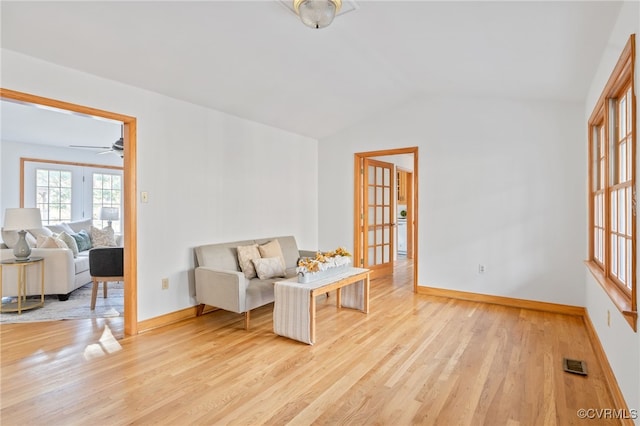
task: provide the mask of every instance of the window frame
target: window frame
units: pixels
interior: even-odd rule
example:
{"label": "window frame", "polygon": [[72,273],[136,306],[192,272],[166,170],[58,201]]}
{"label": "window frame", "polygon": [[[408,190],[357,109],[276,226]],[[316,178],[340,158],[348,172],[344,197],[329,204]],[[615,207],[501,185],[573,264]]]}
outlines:
{"label": "window frame", "polygon": [[[91,182],[91,209],[93,222],[94,226],[103,229],[108,223],[108,221],[100,219],[100,207],[114,207],[118,208],[119,212],[122,212],[123,194],[123,173],[110,173],[104,170],[90,170]],[[115,176],[120,179],[119,188],[116,189],[112,186],[106,189],[104,185],[99,188],[95,186],[96,182],[96,175],[108,176],[113,180]],[[107,202],[104,196],[105,192],[110,193],[119,192],[118,203],[113,202],[113,196],[106,198],[112,198],[111,202]],[[121,234],[123,229],[121,220],[120,219],[111,224],[116,234]],[[96,191],[101,192],[100,202],[97,202],[96,197]]]}
{"label": "window frame", "polygon": [[[94,172],[99,171],[103,174],[109,174],[109,170],[121,175],[121,183],[124,187],[124,168],[120,166],[105,165],[101,164],[73,162],[54,160],[20,157],[20,207],[35,207],[31,205],[33,200],[25,200],[26,171],[28,167],[35,169],[48,167],[44,165],[51,165],[52,169],[75,168],[82,176],[86,176],[86,172],[92,178]],[[91,181],[88,186],[81,183],[72,183],[72,194],[71,221],[86,219],[98,220],[94,216],[94,208],[92,195],[93,191],[93,182]],[[124,230],[124,224],[122,214],[123,203],[121,206],[120,229]],[[120,188],[121,204],[124,200],[124,188]],[[82,198],[81,202],[73,202],[74,197]],[[39,164],[43,165],[41,168]]]}
{"label": "window frame", "polygon": [[[588,122],[588,159],[589,252],[586,264],[592,274],[605,291],[634,331],[637,331],[636,229],[636,150],[637,144],[636,101],[634,81],[635,47],[635,35],[632,34],[626,44],[610,77],[597,102]],[[630,235],[623,237],[630,241],[630,287],[622,280],[618,279],[613,272],[612,257],[612,237],[621,235],[612,225],[611,197],[619,188],[630,188],[631,195],[629,220],[627,222],[627,231],[630,225]],[[618,145],[620,138],[616,129],[619,124],[617,115],[612,112],[617,109],[622,96],[623,99],[629,89],[631,94],[630,116],[627,117],[627,124],[631,126],[630,139],[630,166],[631,179],[623,182],[613,176],[617,171],[617,167],[612,167],[614,161],[619,164],[620,158],[611,148]],[[598,194],[604,195],[602,217],[599,222],[604,224],[604,254],[603,258],[596,255],[596,227],[595,196]],[[595,169],[596,143],[604,144],[604,164],[599,161],[598,176]],[[595,188],[595,177],[604,177],[604,188]],[[596,137],[597,129],[605,129],[598,133],[605,137]],[[616,218],[624,214],[618,208]]]}
{"label": "window frame", "polygon": [[[64,221],[70,221],[72,216],[72,201],[73,175],[71,171],[64,168],[48,167],[35,167],[36,174],[35,181],[35,196],[36,194],[35,206],[39,208],[42,214],[42,223],[46,225],[58,223]],[[47,176],[46,182],[46,186],[40,185],[40,172],[46,172]],[[58,185],[52,185],[52,174],[59,174]],[[60,199],[56,202],[52,201],[51,194],[58,191]],[[63,186],[63,174],[68,174],[69,186]],[[41,200],[40,196],[42,189],[46,189],[46,200]],[[64,203],[62,198],[64,192],[68,192],[69,201]],[[52,219],[51,210],[58,210],[57,219]],[[61,212],[65,210],[68,211],[68,216]],[[68,205],[68,209],[63,209],[62,205]]]}

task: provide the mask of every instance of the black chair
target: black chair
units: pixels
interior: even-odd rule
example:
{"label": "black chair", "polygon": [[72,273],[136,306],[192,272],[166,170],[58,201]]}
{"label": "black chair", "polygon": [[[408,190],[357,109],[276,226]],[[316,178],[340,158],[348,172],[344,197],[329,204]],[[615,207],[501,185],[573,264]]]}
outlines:
{"label": "black chair", "polygon": [[93,283],[91,305],[91,310],[95,309],[98,287],[101,280],[103,283],[103,288],[104,298],[107,298],[107,282],[112,281],[124,281],[124,256],[122,247],[102,247],[98,248],[94,248],[89,251],[89,263],[90,273]]}

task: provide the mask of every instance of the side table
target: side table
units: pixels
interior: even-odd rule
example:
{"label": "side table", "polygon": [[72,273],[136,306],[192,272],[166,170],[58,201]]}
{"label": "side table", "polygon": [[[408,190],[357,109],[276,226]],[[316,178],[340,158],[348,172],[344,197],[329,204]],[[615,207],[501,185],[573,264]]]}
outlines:
{"label": "side table", "polygon": [[[18,267],[17,302],[2,304],[0,308],[0,312],[18,312],[20,315],[22,311],[44,306],[44,278],[45,270],[44,257],[32,257],[25,261],[17,261],[14,259],[8,259],[0,262],[0,300],[2,299],[3,287],[2,289],[4,268],[9,267]],[[40,264],[40,281],[41,283],[40,300],[26,300],[26,272],[27,266]]]}

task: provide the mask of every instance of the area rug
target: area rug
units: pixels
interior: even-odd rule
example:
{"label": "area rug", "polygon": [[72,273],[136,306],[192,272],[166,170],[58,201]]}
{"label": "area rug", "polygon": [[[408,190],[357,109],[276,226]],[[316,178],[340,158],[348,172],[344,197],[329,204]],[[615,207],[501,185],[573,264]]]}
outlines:
{"label": "area rug", "polygon": [[95,310],[90,309],[92,286],[91,282],[73,291],[67,301],[59,301],[57,296],[45,296],[45,303],[43,307],[23,311],[20,315],[16,312],[0,313],[0,323],[38,322],[59,320],[74,319],[105,318],[123,316],[124,310],[124,284],[120,282],[108,282],[108,298],[103,298],[102,283],[99,287]]}

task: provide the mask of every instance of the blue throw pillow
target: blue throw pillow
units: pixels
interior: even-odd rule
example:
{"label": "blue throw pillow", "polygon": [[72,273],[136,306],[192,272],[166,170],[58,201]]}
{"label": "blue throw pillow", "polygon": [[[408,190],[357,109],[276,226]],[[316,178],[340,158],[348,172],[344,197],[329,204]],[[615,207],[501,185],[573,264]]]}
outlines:
{"label": "blue throw pillow", "polygon": [[78,246],[78,251],[83,251],[91,249],[91,240],[89,234],[84,230],[82,230],[76,234],[71,234],[71,236],[75,239]]}

